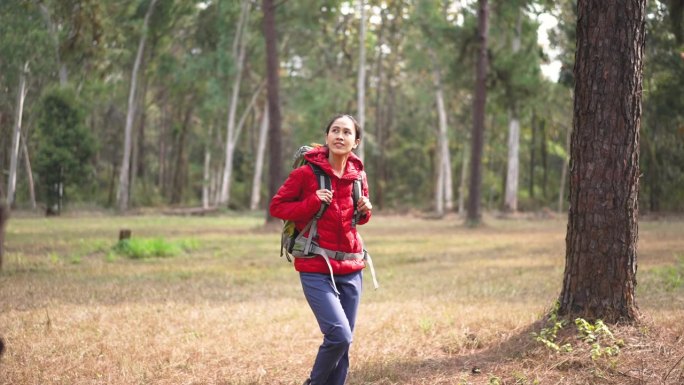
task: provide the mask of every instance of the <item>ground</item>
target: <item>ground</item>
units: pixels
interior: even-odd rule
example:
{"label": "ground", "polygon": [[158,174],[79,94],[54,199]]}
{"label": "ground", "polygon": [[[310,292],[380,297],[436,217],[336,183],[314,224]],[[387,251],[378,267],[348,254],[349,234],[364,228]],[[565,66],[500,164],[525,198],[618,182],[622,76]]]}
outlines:
{"label": "ground", "polygon": [[[124,216],[81,214],[48,219],[16,215],[8,222],[4,271],[0,275],[0,333],[7,349],[0,359],[1,384],[300,384],[308,373],[321,337],[291,265],[279,257],[278,229],[264,229],[262,214],[222,214],[203,217],[150,215]],[[566,222],[564,217],[485,218],[484,226],[470,230],[456,216],[438,220],[409,216],[376,215],[361,231],[372,254],[381,288],[374,291],[368,273],[352,350],[349,384],[684,384],[684,219],[641,220],[639,230],[637,299],[642,317],[635,325],[606,325],[615,338],[598,333],[593,356],[591,343],[585,342],[572,320],[547,341],[572,347],[572,351],[556,351],[534,338],[553,329],[547,317],[560,291],[564,264]],[[121,228],[132,229],[133,238],[149,242],[143,252],[165,249],[170,256],[132,259],[114,246]],[[619,348],[609,357],[604,348]]]}

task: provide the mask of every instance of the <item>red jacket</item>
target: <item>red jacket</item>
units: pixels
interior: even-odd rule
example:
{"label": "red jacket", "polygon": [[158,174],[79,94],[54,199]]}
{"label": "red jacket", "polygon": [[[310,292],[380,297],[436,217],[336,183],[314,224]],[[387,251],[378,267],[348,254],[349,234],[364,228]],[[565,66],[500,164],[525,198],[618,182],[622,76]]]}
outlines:
{"label": "red jacket", "polygon": [[[343,176],[339,178],[335,175],[328,161],[328,147],[320,147],[305,153],[305,159],[319,167],[330,176],[333,194],[332,201],[318,223],[318,243],[320,247],[332,250],[353,253],[361,252],[363,247],[361,239],[355,228],[352,228],[352,219],[356,202],[352,202],[353,182],[362,174],[362,195],[369,197],[366,177],[361,160],[352,153],[349,156]],[[286,220],[293,220],[297,229],[301,231],[319,210],[321,202],[315,193],[319,188],[314,172],[308,164],[292,171],[271,201],[270,212],[272,216]],[[318,256],[313,258],[295,258],[294,266],[297,271],[313,273],[329,273],[329,269],[323,257]],[[344,275],[363,269],[365,265],[364,260],[347,260],[341,261],[330,259],[333,274]],[[358,224],[367,223],[371,215],[370,211],[360,218]]]}

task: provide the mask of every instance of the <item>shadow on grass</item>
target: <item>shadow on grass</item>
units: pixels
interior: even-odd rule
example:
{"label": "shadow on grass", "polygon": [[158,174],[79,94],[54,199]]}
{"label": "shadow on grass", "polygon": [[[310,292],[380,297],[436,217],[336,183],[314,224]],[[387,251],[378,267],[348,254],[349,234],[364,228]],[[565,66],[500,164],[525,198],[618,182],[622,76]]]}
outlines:
{"label": "shadow on grass", "polygon": [[[418,359],[386,362],[380,356],[375,362],[359,367],[350,374],[350,384],[456,384],[490,383],[493,376],[502,376],[498,369],[503,364],[514,361],[521,362],[532,361],[531,356],[539,353],[539,345],[535,344],[531,336],[531,332],[538,332],[543,326],[544,321],[540,320],[533,323],[516,332],[505,340],[484,349],[432,359]],[[473,340],[466,343],[466,349],[469,343],[473,345],[478,344]]]}
{"label": "shadow on grass", "polygon": [[356,369],[350,376],[350,384],[564,384],[605,384],[634,385],[648,384],[679,385],[684,384],[684,349],[681,343],[683,336],[674,336],[666,329],[644,318],[635,325],[615,325],[610,328],[624,344],[618,356],[592,358],[591,345],[584,342],[574,328],[564,328],[559,332],[557,341],[559,345],[570,342],[573,348],[572,352],[556,353],[536,342],[532,336],[532,332],[538,332],[547,325],[545,319],[539,320],[515,332],[506,339],[479,350],[434,358],[394,361],[383,361],[381,357],[376,361]]}

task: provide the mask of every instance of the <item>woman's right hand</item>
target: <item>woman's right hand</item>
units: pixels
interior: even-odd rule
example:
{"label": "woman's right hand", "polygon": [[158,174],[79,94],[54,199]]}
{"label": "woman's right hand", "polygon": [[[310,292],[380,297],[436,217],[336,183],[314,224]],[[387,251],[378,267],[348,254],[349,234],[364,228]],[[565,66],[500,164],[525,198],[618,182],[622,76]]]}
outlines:
{"label": "woman's right hand", "polygon": [[322,203],[330,204],[332,200],[333,195],[333,191],[326,189],[321,189],[316,191],[316,194],[319,199]]}

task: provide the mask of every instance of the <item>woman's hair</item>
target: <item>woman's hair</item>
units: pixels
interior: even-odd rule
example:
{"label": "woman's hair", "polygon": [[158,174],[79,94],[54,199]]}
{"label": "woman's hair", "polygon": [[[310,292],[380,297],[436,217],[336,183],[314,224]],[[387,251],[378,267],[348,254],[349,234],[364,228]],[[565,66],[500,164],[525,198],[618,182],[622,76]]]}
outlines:
{"label": "woman's hair", "polygon": [[361,139],[362,137],[362,128],[357,121],[352,115],[346,114],[335,114],[337,115],[333,116],[326,126],[325,131],[326,135],[328,134],[331,127],[334,122],[338,119],[344,117],[349,118],[353,123],[356,131],[355,138],[356,139]]}

